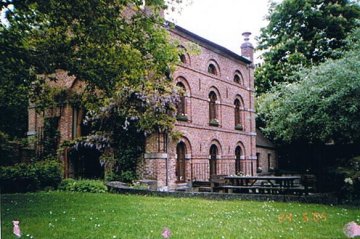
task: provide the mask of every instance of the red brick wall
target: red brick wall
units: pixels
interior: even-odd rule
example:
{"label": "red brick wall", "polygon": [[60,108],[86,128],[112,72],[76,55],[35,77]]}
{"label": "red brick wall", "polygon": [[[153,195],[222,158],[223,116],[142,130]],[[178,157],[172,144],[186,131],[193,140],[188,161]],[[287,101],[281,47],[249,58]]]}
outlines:
{"label": "red brick wall", "polygon": [[[194,55],[189,52],[189,64],[180,64],[174,74],[174,80],[183,82],[186,88],[186,112],[189,120],[186,122],[178,121],[175,128],[183,133],[182,141],[186,144],[186,166],[185,181],[192,180],[209,180],[209,151],[212,144],[216,144],[218,148],[217,163],[217,174],[235,174],[235,147],[240,146],[242,150],[241,158],[242,170],[245,174],[255,174],[256,170],[255,131],[254,88],[253,68],[241,60],[225,54],[214,46],[197,42],[200,46],[200,54]],[[176,187],[176,146],[179,141],[173,142],[169,141],[167,153],[156,154],[156,137],[149,138],[143,165],[141,169],[144,178],[157,179],[159,188],[168,185],[171,189]],[[63,108],[59,125],[59,129],[61,133],[61,141],[72,138],[72,108],[68,106]],[[211,90],[217,94],[217,107],[219,127],[209,126],[209,103],[208,96]],[[235,129],[234,102],[236,98],[240,98],[242,103],[242,120],[244,129],[240,131]],[[58,71],[55,75],[59,80],[56,85],[71,88],[77,88],[75,79],[69,76],[63,71]],[[188,42],[197,41],[182,33],[172,30],[170,34],[186,48]],[[29,109],[29,131],[36,130],[36,125],[41,125],[41,117],[36,117],[32,109]],[[212,75],[207,72],[209,61],[217,66],[218,74]],[[242,84],[235,83],[233,80],[236,70],[242,74]]]}
{"label": "red brick wall", "polygon": [[[189,120],[187,122],[179,121],[176,124],[176,129],[183,133],[184,138],[180,139],[185,142],[187,150],[186,171],[186,180],[209,180],[209,152],[211,145],[215,143],[218,147],[218,154],[217,158],[218,167],[217,174],[235,174],[235,149],[239,144],[242,149],[242,171],[246,174],[255,174],[256,169],[255,136],[254,88],[253,68],[241,61],[225,55],[208,45],[201,45],[200,48],[201,53],[197,55],[190,55],[190,60],[188,64],[180,64],[174,74],[175,81],[180,81],[185,85],[186,91],[186,112]],[[157,174],[158,186],[165,186],[166,182],[170,188],[176,188],[176,146],[178,142],[169,142],[167,160],[168,175],[166,181],[166,159],[147,159],[149,165],[152,165],[151,170]],[[209,126],[209,103],[208,96],[211,90],[216,91],[218,100],[217,104],[218,110],[219,127]],[[234,102],[237,97],[242,99],[242,119],[244,130],[240,131],[235,129]],[[187,36],[173,30],[171,33],[173,38],[177,39],[186,48],[188,42],[194,39],[187,39]],[[212,75],[207,72],[209,61],[215,62],[218,67],[218,75]],[[233,82],[234,75],[236,70],[240,71],[243,78],[243,85]]]}
{"label": "red brick wall", "polygon": [[[276,151],[277,150],[268,148],[262,147],[257,147],[256,152],[259,157],[258,159],[259,161],[259,166],[261,167],[262,171],[262,173],[267,173],[272,171],[270,170],[269,172],[269,165],[272,169],[276,169],[278,167],[277,162],[277,156]],[[269,158],[270,160],[270,166],[269,163]]]}

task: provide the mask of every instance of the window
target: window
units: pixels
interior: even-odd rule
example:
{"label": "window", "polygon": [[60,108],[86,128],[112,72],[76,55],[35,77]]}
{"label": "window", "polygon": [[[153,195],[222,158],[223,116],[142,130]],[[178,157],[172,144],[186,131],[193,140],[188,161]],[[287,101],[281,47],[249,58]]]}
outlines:
{"label": "window", "polygon": [[215,65],[213,64],[209,64],[208,69],[208,73],[215,75],[217,75],[217,71]]}
{"label": "window", "polygon": [[190,58],[185,47],[181,45],[178,45],[178,51],[179,53],[178,58],[179,56],[179,61],[184,64],[190,64]]}
{"label": "window", "polygon": [[167,152],[167,134],[165,133],[161,133],[159,132],[157,136],[157,151],[160,152]]}
{"label": "window", "polygon": [[186,102],[185,95],[186,91],[185,86],[181,83],[180,82],[175,85],[179,88],[180,88],[181,91],[179,95],[180,95],[180,97],[179,101],[177,105],[177,114],[180,115],[184,115],[186,112]]}
{"label": "window", "polygon": [[256,153],[256,173],[262,173],[262,169],[260,165],[260,153]]}
{"label": "window", "polygon": [[241,108],[240,110],[241,104],[239,99],[236,99],[234,103],[235,107],[234,111],[235,123],[235,129],[239,130],[243,130],[243,127],[241,119]]}
{"label": "window", "polygon": [[180,54],[179,57],[180,61],[185,64],[187,63],[186,57],[185,54]]}
{"label": "window", "polygon": [[211,144],[210,151],[210,177],[217,174],[216,164],[216,160],[218,152],[218,149],[216,145],[214,143],[212,146]]}
{"label": "window", "polygon": [[186,147],[184,143],[182,142],[180,142],[177,146],[176,150],[177,156],[176,167],[176,171],[177,181],[180,182],[185,182],[186,172],[186,165],[185,161]]}
{"label": "window", "polygon": [[240,71],[237,70],[235,73],[234,78],[234,82],[238,84],[243,84],[242,76],[240,72]]}
{"label": "window", "polygon": [[176,107],[177,109],[177,120],[183,121],[187,121],[188,119],[186,113],[186,90],[184,85],[180,82],[175,85],[180,88],[181,92],[180,93],[180,97],[179,102],[178,102]]}
{"label": "window", "polygon": [[260,157],[260,153],[256,153],[256,166],[257,168],[260,167],[260,162],[259,164]]}
{"label": "window", "polygon": [[235,150],[235,171],[236,175],[240,175],[242,173],[241,166],[241,160],[240,162],[241,156],[241,147],[239,146],[237,146]]}
{"label": "window", "polygon": [[209,95],[209,119],[210,125],[214,126],[218,126],[219,124],[218,120],[217,119],[216,105],[217,97],[215,93],[216,92],[211,91]]}
{"label": "window", "polygon": [[234,78],[234,82],[240,84],[240,79],[239,75],[235,75]]}

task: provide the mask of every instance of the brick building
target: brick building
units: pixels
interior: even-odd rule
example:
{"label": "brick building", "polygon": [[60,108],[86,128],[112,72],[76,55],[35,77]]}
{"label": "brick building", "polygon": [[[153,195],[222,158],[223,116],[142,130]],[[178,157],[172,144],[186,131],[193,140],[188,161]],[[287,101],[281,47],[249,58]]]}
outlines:
{"label": "brick building", "polygon": [[[256,174],[257,165],[256,156],[256,138],[254,100],[253,53],[254,49],[249,40],[250,33],[244,33],[245,40],[241,47],[242,57],[181,27],[177,26],[169,31],[173,38],[178,40],[185,53],[180,56],[181,61],[173,75],[176,85],[184,89],[178,108],[177,120],[175,129],[182,132],[183,136],[176,143],[164,134],[152,135],[147,138],[145,153],[139,172],[140,176],[145,179],[152,179],[157,181],[158,188],[167,187],[173,190],[180,184],[196,180],[207,181],[214,175],[232,175],[242,173],[248,175]],[[41,138],[45,119],[57,117],[60,134],[60,142],[73,139],[80,135],[83,135],[81,126],[82,112],[68,105],[65,105],[59,109],[50,109],[42,114],[36,114],[33,106],[29,108],[29,135],[36,135]],[[84,171],[88,174],[98,174],[102,169],[96,154],[85,155],[92,159],[85,161],[80,158],[76,162],[69,159],[66,152],[62,155],[65,171],[65,177],[76,177],[80,167],[87,168],[86,164],[93,164]],[[85,86],[73,77],[68,77],[66,73],[60,70],[52,76],[58,79],[57,84],[80,93]],[[200,49],[200,54],[191,54],[185,50],[189,42],[196,43]],[[86,177],[83,171],[82,176]]]}
{"label": "brick building", "polygon": [[277,152],[275,146],[269,139],[268,140],[258,128],[256,131],[256,163],[257,173],[267,174],[270,173],[274,172],[274,170],[278,168],[277,156]]}
{"label": "brick building", "polygon": [[213,175],[232,175],[242,173],[248,175],[256,175],[256,135],[255,126],[253,65],[251,61],[253,57],[253,47],[249,41],[249,33],[244,33],[245,41],[241,46],[242,57],[216,44],[177,26],[171,32],[172,37],[182,43],[181,47],[185,49],[188,42],[196,43],[200,48],[200,54],[191,55],[186,53],[180,56],[182,63],[177,68],[174,74],[176,85],[184,89],[184,93],[178,106],[176,129],[184,134],[179,141],[173,142],[164,135],[154,135],[148,138],[144,160],[143,177],[157,180],[159,188],[166,186],[173,190],[178,184],[196,180],[207,181]]}

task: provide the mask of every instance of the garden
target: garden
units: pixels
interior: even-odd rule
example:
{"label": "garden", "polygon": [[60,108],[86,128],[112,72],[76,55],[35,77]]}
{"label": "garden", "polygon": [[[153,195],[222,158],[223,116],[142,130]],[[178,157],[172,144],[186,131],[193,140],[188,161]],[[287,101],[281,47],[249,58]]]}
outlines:
{"label": "garden", "polygon": [[18,220],[22,236],[21,238],[135,238],[285,238],[347,238],[343,231],[344,226],[351,221],[360,222],[360,209],[355,207],[312,204],[290,203],[284,203],[269,201],[260,202],[235,200],[222,201],[190,198],[155,197],[102,193],[52,191],[20,194],[5,194],[1,196],[1,217],[2,239],[14,238],[12,221]]}

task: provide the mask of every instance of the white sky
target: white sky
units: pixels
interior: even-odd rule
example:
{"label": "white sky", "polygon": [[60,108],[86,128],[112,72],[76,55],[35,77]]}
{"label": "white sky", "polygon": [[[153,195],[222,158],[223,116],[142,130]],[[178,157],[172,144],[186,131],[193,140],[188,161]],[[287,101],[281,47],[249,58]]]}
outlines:
{"label": "white sky", "polygon": [[[269,0],[187,0],[193,2],[189,5],[184,7],[180,15],[175,13],[171,13],[169,19],[171,20],[175,20],[175,23],[188,30],[222,46],[240,55],[240,46],[243,41],[242,33],[248,31],[252,32],[250,40],[255,47],[256,45],[255,37],[259,36],[260,28],[266,26],[267,23],[264,19],[268,12]],[[273,0],[276,2],[280,2],[283,0]]]}
{"label": "white sky", "polygon": [[[250,40],[255,47],[256,45],[255,36],[258,36],[260,32],[260,28],[266,26],[267,23],[264,19],[268,12],[268,0],[192,0],[192,4],[188,6],[185,6],[180,15],[172,13],[170,18],[174,18],[176,24],[194,33],[220,45],[240,55],[240,46],[243,41],[242,33],[248,31],[252,32]],[[280,2],[282,0],[276,0],[276,2]]]}

